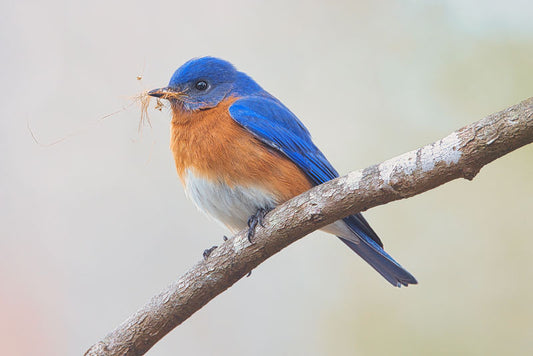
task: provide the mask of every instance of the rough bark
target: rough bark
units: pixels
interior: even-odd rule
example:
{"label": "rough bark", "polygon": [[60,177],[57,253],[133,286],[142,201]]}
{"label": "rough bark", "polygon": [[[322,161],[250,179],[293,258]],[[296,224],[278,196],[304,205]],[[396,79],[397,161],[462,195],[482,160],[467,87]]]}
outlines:
{"label": "rough bark", "polygon": [[483,166],[500,157],[533,141],[533,97],[460,129],[440,140],[426,146],[364,169],[359,170],[314,188],[276,208],[266,216],[263,228],[259,225],[253,243],[248,242],[245,230],[239,233],[214,250],[207,260],[199,262],[177,281],[171,284],[104,338],[89,349],[85,355],[141,355],[147,352],[156,342],[219,294],[228,288],[265,260],[285,247],[313,231],[341,218],[382,204],[416,195],[457,178],[473,179]]}

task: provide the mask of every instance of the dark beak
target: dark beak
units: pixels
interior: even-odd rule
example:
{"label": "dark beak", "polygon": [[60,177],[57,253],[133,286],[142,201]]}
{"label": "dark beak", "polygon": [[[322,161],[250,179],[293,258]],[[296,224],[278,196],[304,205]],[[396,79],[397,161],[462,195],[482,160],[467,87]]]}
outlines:
{"label": "dark beak", "polygon": [[161,97],[165,98],[170,96],[174,96],[179,93],[178,92],[172,88],[168,87],[166,87],[162,88],[154,89],[148,92],[148,95],[155,97],[161,98]]}

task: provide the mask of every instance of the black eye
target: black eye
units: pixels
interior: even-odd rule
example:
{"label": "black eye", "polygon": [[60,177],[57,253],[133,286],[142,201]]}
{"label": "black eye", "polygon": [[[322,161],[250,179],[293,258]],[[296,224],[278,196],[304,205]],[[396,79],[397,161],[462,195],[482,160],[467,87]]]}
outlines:
{"label": "black eye", "polygon": [[204,91],[208,88],[208,84],[207,82],[202,80],[197,82],[196,81],[195,88],[200,91]]}

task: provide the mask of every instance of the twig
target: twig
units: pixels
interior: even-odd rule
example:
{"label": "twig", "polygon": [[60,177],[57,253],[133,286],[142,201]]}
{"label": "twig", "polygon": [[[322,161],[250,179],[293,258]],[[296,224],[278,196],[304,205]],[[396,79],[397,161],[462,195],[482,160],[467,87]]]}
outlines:
{"label": "twig", "polygon": [[147,352],[156,342],[219,294],[227,289],[261,263],[285,247],[313,231],[341,218],[376,206],[422,193],[457,178],[473,179],[483,166],[500,157],[533,141],[533,97],[458,130],[437,142],[359,171],[354,172],[314,188],[278,207],[266,216],[263,227],[258,228],[253,245],[248,242],[246,232],[242,231],[215,249],[206,261],[201,261],[178,280],[170,285],[103,339],[88,350],[85,355],[141,355]]}

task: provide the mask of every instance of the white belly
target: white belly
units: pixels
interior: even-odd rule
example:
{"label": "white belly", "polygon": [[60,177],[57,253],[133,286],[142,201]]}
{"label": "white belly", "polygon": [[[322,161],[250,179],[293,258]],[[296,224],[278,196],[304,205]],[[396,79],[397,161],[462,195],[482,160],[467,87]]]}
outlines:
{"label": "white belly", "polygon": [[191,170],[187,170],[185,181],[185,190],[188,197],[194,202],[198,209],[222,223],[232,230],[237,231],[246,227],[249,218],[256,213],[258,209],[271,209],[275,207],[277,203],[273,195],[258,187],[229,186],[222,182],[214,182],[202,178],[197,175]]}
{"label": "white belly", "polygon": [[[198,209],[220,222],[234,232],[244,229],[247,225],[248,219],[260,209],[271,209],[277,206],[278,203],[273,195],[258,187],[229,186],[221,182],[214,182],[202,178],[197,175],[191,170],[187,170],[185,182],[186,185],[185,190],[188,197],[194,202]],[[348,227],[341,219],[324,227],[320,230],[359,243],[359,238]]]}

